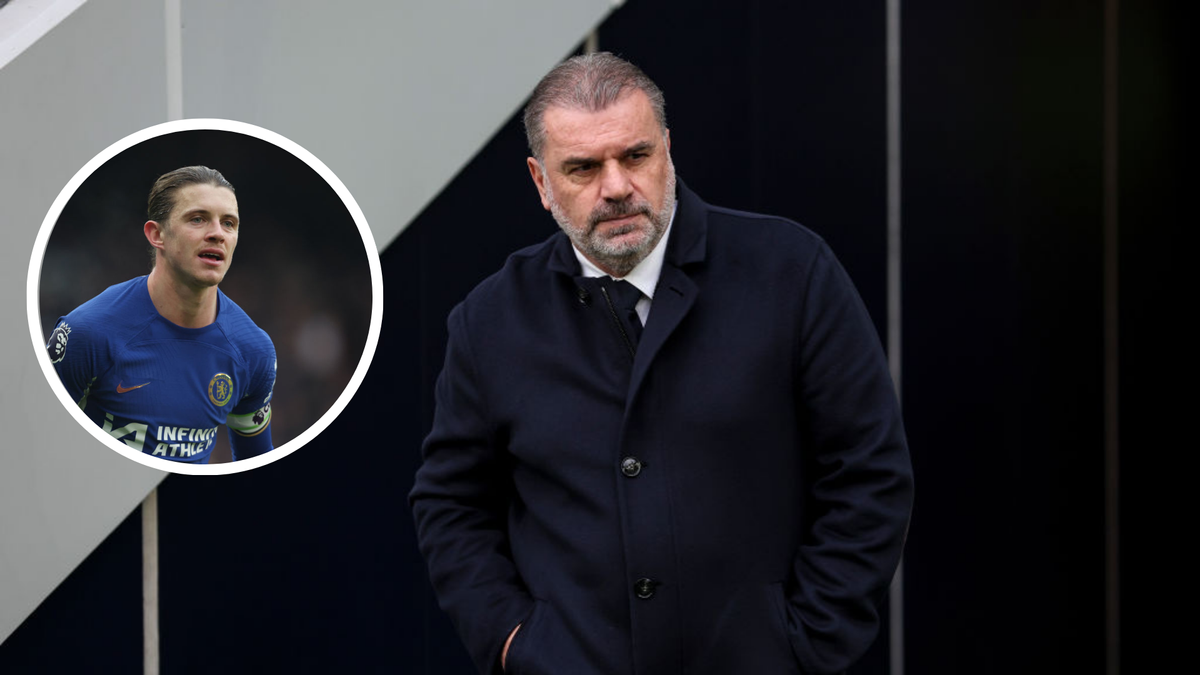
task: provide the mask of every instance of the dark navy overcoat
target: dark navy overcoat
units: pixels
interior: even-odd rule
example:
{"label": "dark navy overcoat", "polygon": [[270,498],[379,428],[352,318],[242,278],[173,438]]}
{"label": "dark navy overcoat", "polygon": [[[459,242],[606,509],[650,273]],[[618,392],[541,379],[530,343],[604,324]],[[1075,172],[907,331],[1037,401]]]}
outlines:
{"label": "dark navy overcoat", "polygon": [[500,673],[499,652],[514,625],[522,625],[508,652],[508,672],[543,675],[813,675],[842,671],[865,651],[878,632],[878,606],[898,564],[912,503],[911,469],[899,409],[877,334],[848,276],[820,237],[792,221],[709,206],[680,183],[678,209],[644,333],[632,356],[603,297],[589,288],[565,234],[513,254],[501,271],[482,282],[450,315],[446,361],[436,387],[436,412],[410,498],[419,539],[440,604],[454,621],[480,673]]}

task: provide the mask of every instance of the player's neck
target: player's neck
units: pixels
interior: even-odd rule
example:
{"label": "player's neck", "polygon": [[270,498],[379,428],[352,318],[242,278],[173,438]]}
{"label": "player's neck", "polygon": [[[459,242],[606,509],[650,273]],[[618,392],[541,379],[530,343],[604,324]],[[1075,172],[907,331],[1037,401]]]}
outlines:
{"label": "player's neck", "polygon": [[162,264],[155,266],[148,277],[147,284],[151,300],[159,314],[169,321],[185,328],[201,328],[211,324],[216,320],[218,301],[217,286],[206,286],[198,288],[181,282],[165,271]]}

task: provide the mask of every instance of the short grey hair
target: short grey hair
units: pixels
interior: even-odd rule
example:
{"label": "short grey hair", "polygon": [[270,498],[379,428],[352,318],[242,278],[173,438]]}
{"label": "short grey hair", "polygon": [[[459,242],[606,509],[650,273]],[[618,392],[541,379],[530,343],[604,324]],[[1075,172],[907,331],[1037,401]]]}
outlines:
{"label": "short grey hair", "polygon": [[598,52],[573,57],[561,63],[548,73],[536,86],[524,111],[524,123],[529,149],[538,162],[542,163],[545,140],[544,114],[549,107],[563,107],[595,112],[605,109],[631,91],[640,90],[648,97],[656,119],[665,134],[666,129],[665,98],[657,85],[638,67],[608,52]]}

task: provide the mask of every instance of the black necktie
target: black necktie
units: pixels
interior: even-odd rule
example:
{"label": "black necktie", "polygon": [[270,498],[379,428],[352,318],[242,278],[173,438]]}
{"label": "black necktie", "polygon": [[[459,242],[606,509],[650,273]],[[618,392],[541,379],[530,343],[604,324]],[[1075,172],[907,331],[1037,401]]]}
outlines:
{"label": "black necktie", "polygon": [[636,346],[642,331],[642,324],[639,316],[636,311],[636,305],[643,295],[635,286],[623,280],[617,280],[604,276],[601,280],[601,286],[607,290],[618,314],[628,333],[632,343]]}

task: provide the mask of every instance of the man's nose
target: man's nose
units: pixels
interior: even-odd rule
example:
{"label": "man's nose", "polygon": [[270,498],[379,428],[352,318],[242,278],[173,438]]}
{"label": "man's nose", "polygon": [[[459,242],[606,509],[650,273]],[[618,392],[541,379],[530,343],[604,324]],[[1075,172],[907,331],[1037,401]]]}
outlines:
{"label": "man's nose", "polygon": [[209,225],[206,235],[206,240],[224,242],[226,235],[223,226],[218,220]]}
{"label": "man's nose", "polygon": [[609,201],[623,201],[629,197],[632,191],[632,184],[625,168],[617,161],[610,161],[602,165],[601,186],[601,197]]}

